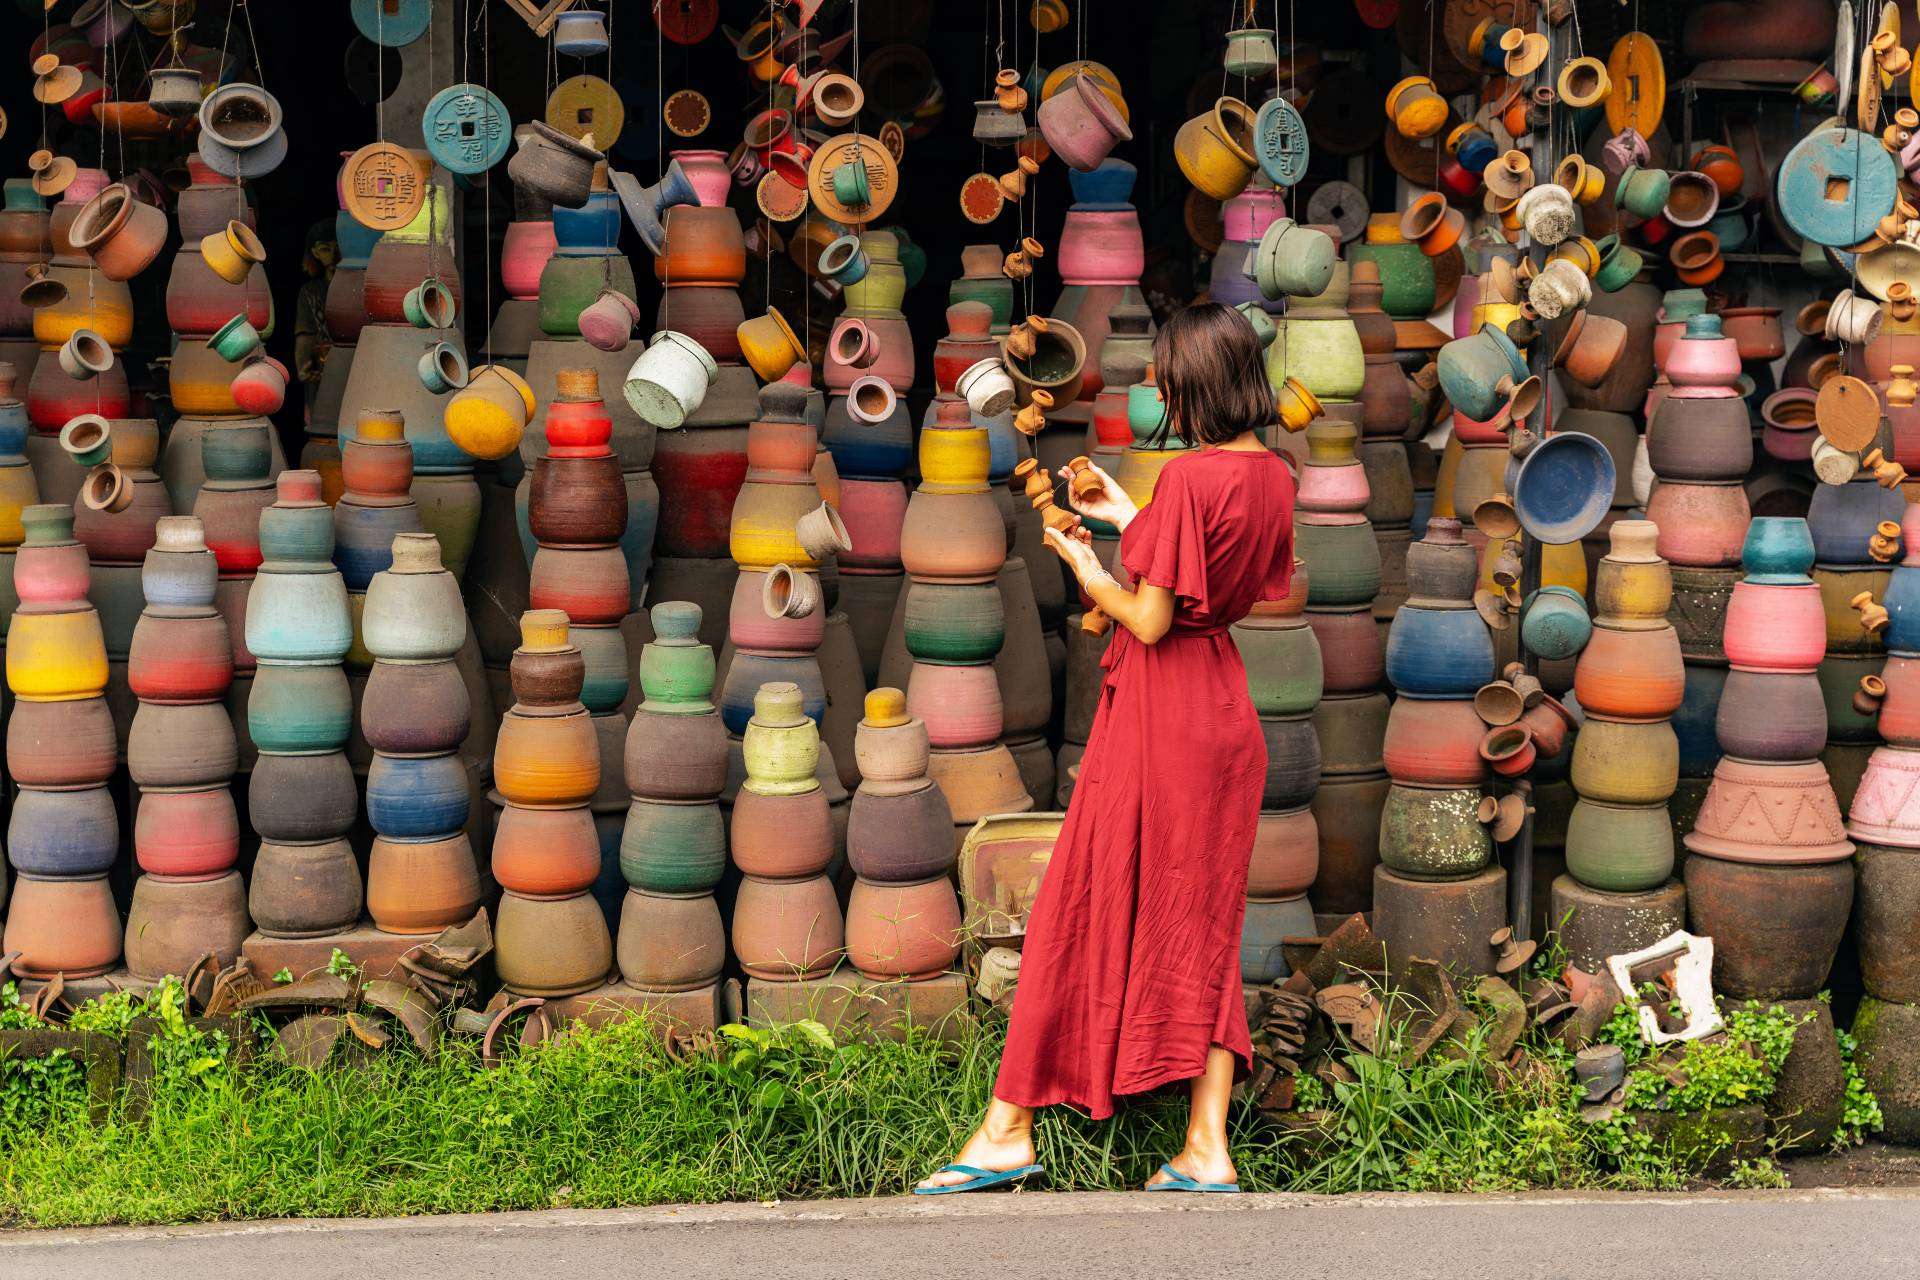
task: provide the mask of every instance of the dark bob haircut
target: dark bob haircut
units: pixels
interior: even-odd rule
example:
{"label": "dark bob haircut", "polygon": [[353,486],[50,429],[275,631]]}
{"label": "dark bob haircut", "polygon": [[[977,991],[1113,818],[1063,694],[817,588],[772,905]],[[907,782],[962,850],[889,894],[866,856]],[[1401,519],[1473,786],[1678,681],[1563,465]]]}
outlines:
{"label": "dark bob haircut", "polygon": [[1203,303],[1175,312],[1157,332],[1152,349],[1156,380],[1167,411],[1160,438],[1169,430],[1189,445],[1223,445],[1249,430],[1264,432],[1278,417],[1274,394],[1266,372],[1264,350],[1250,322],[1235,309],[1216,303]]}

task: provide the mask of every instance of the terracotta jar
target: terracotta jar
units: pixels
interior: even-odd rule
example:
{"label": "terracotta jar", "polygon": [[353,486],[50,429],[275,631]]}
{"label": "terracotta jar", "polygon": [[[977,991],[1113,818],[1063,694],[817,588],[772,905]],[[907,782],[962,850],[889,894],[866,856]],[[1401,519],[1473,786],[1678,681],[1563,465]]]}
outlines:
{"label": "terracotta jar", "polygon": [[249,823],[264,841],[294,843],[330,840],[351,829],[359,810],[359,798],[352,767],[341,750],[299,755],[278,755],[263,750],[256,761],[247,793]]}
{"label": "terracotta jar", "polygon": [[1470,608],[1473,589],[1478,576],[1478,558],[1474,548],[1467,543],[1459,520],[1448,517],[1429,518],[1424,537],[1410,546],[1407,553],[1408,604],[1424,608]]}
{"label": "terracotta jar", "polygon": [[737,286],[745,276],[746,252],[739,217],[728,207],[679,206],[668,209],[665,218],[665,251],[655,259],[655,275],[664,285],[701,284]]}
{"label": "terracotta jar", "polygon": [[602,985],[613,966],[613,946],[603,911],[592,896],[584,893],[560,898],[538,898],[509,891],[502,894],[494,930],[496,968],[503,986],[516,994],[553,997],[577,994]]}
{"label": "terracotta jar", "polygon": [[388,933],[429,934],[470,919],[481,903],[481,887],[474,852],[464,831],[440,839],[414,842],[375,838],[369,855],[366,888],[366,907],[377,928]]}
{"label": "terracotta jar", "polygon": [[1676,566],[1715,567],[1738,564],[1750,514],[1746,493],[1740,484],[1661,483],[1648,502],[1647,518],[1659,528],[1658,554]]}
{"label": "terracotta jar", "polygon": [[982,746],[999,739],[1004,726],[1004,711],[998,678],[991,665],[947,666],[915,662],[907,689],[908,711],[926,722],[932,746],[943,749],[964,749]]}
{"label": "terracotta jar", "polygon": [[1618,631],[1596,626],[1576,666],[1574,690],[1583,710],[1618,720],[1645,722],[1666,719],[1680,706],[1684,692],[1684,671],[1676,632],[1669,626],[1659,630]]}
{"label": "terracotta jar", "polygon": [[103,784],[78,789],[55,791],[22,790],[14,801],[8,827],[8,860],[17,872],[39,876],[82,877],[105,874],[113,866],[119,843],[119,826],[111,795]]}
{"label": "terracotta jar", "polygon": [[923,777],[916,789],[896,794],[878,794],[863,787],[854,794],[849,813],[846,854],[857,874],[872,881],[890,883],[913,882],[944,873],[952,864],[954,816],[943,792]]}
{"label": "terracotta jar", "polygon": [[844,920],[830,879],[824,876],[786,881],[764,880],[748,876],[741,881],[735,900],[732,930],[732,948],[742,968],[752,977],[775,982],[795,981],[824,975],[836,965],[845,951]]}
{"label": "terracotta jar", "polygon": [[147,790],[141,795],[135,820],[134,851],[141,870],[149,874],[181,879],[205,879],[228,871],[239,858],[240,831],[239,819],[231,791],[223,785],[214,788],[186,791]]}
{"label": "terracotta jar", "polygon": [[818,785],[805,792],[769,794],[755,790],[752,777],[737,795],[733,809],[730,837],[731,861],[746,875],[775,880],[790,880],[816,876],[826,871],[837,849],[827,798]]}
{"label": "terracotta jar", "polygon": [[1795,763],[1766,763],[1742,760],[1728,756],[1716,766],[1714,780],[1685,844],[1689,850],[1719,859],[1762,864],[1802,864],[1843,860],[1853,852],[1826,767],[1818,761]]}
{"label": "terracotta jar", "polygon": [[1255,709],[1261,715],[1294,715],[1308,712],[1320,702],[1324,688],[1321,648],[1311,628],[1297,624],[1279,625],[1277,620],[1254,614],[1229,630],[1246,668]]}
{"label": "terracotta jar", "polygon": [[1674,790],[1679,774],[1679,745],[1672,726],[1664,721],[1641,723],[1615,721],[1590,713],[1575,739],[1571,769],[1572,784],[1582,798],[1617,805],[1639,806],[1664,803]]}
{"label": "terracotta jar", "polygon": [[246,891],[238,871],[231,871],[212,879],[180,879],[148,874],[136,880],[127,919],[125,950],[128,969],[138,978],[153,980],[169,975],[184,975],[203,954],[212,952],[219,967],[230,965],[239,957],[240,947],[251,927],[246,910]]}
{"label": "terracotta jar", "polygon": [[105,972],[121,959],[122,924],[106,877],[74,878],[46,878],[20,874],[12,886],[3,944],[7,951],[20,953],[13,966],[17,976],[44,979],[62,974],[69,978],[91,977]]}
{"label": "terracotta jar", "polygon": [[1808,761],[1818,756],[1828,742],[1827,710],[1819,681],[1810,671],[1803,674],[1764,673],[1737,667],[1728,674],[1715,721],[1717,739],[1727,754],[1747,760],[1775,762]]}
{"label": "terracotta jar", "polygon": [[852,889],[846,913],[847,956],[863,976],[879,981],[903,979],[911,982],[934,977],[950,969],[959,958],[961,921],[957,896],[944,875],[913,883],[880,883],[857,877]]}
{"label": "terracotta jar", "polygon": [[[1412,697],[1465,698],[1494,677],[1494,656],[1491,636],[1476,610],[1420,607],[1409,604],[1396,611],[1388,637],[1385,672],[1396,690]],[[1677,646],[1674,653],[1674,670],[1679,671]],[[1679,676],[1674,675],[1676,703]]]}
{"label": "terracotta jar", "polygon": [[361,901],[361,875],[349,842],[342,838],[306,844],[279,844],[263,842],[256,857],[248,889],[248,912],[256,928],[266,936],[292,938],[321,936],[348,928],[359,918]]}
{"label": "terracotta jar", "polygon": [[1812,865],[1754,865],[1712,857],[1688,858],[1684,872],[1691,928],[1715,938],[1714,990],[1734,999],[1803,999],[1815,995],[1825,984],[1852,910],[1855,873],[1851,862],[1841,861]]}
{"label": "terracotta jar", "polygon": [[118,753],[114,723],[107,701],[99,697],[59,702],[14,702],[5,726],[6,773],[19,787],[49,790],[95,785],[113,773]]}
{"label": "terracotta jar", "polygon": [[1247,885],[1248,896],[1258,898],[1284,898],[1306,893],[1317,875],[1320,861],[1320,842],[1318,825],[1311,811],[1303,806],[1283,812],[1263,812],[1258,819]]}
{"label": "terracotta jar", "polygon": [[1827,625],[1819,588],[1810,582],[1804,585],[1774,585],[1747,580],[1735,586],[1727,612],[1723,645],[1729,661],[1736,667],[1758,672],[1812,672],[1825,654]]}
{"label": "terracotta jar", "polygon": [[709,893],[669,895],[629,890],[622,903],[616,954],[621,976],[628,985],[643,990],[667,992],[687,991],[709,986],[719,978],[726,958],[727,940],[718,905]]}

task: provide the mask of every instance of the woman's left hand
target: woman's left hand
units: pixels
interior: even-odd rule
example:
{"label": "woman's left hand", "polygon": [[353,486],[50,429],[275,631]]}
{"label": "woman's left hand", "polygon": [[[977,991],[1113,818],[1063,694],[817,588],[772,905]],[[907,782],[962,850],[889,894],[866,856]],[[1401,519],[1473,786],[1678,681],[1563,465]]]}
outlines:
{"label": "woman's left hand", "polygon": [[1051,527],[1044,530],[1044,541],[1070,568],[1079,582],[1084,586],[1091,577],[1105,572],[1104,567],[1088,542],[1067,535]]}

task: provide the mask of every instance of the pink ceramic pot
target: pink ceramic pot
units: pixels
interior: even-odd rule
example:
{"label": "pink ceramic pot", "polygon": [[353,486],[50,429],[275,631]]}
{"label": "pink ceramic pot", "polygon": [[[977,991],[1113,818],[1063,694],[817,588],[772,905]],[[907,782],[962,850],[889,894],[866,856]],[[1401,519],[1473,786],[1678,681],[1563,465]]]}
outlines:
{"label": "pink ceramic pot", "polygon": [[1724,649],[1733,667],[1756,672],[1812,674],[1826,654],[1825,616],[1819,587],[1812,583],[1801,585],[1755,583],[1743,581],[1735,585],[1725,618]]}
{"label": "pink ceramic pot", "polygon": [[1138,283],[1145,268],[1143,235],[1137,211],[1130,208],[1112,210],[1072,208],[1068,211],[1058,247],[1060,272],[1064,283],[1088,285],[1103,284],[1122,285]]}
{"label": "pink ceramic pot", "polygon": [[1662,371],[1675,388],[1698,387],[1726,389],[1737,380],[1740,372],[1740,356],[1736,339],[1721,337],[1683,337],[1669,345]]}
{"label": "pink ceramic pot", "polygon": [[733,178],[724,154],[718,150],[684,149],[670,152],[671,159],[677,160],[693,188],[700,205],[708,207],[720,207],[726,205]]}
{"label": "pink ceramic pot", "polygon": [[541,273],[557,248],[553,223],[549,220],[538,222],[512,222],[507,227],[503,243],[501,265],[502,282],[509,296],[518,299],[537,299]]}
{"label": "pink ceramic pot", "polygon": [[1659,526],[1658,554],[1672,564],[1690,567],[1723,567],[1739,564],[1750,512],[1744,487],[1737,483],[1721,485],[1664,483],[1656,489],[1647,505],[1647,518]]}
{"label": "pink ceramic pot", "polygon": [[1258,188],[1250,186],[1225,202],[1222,208],[1225,242],[1252,242],[1260,239],[1271,224],[1286,213],[1284,194],[1279,188]]}
{"label": "pink ceramic pot", "polygon": [[926,721],[930,743],[934,748],[957,749],[988,746],[1000,737],[1004,723],[1004,710],[997,676],[992,665],[968,666],[946,666],[915,662],[907,689],[909,714]]}

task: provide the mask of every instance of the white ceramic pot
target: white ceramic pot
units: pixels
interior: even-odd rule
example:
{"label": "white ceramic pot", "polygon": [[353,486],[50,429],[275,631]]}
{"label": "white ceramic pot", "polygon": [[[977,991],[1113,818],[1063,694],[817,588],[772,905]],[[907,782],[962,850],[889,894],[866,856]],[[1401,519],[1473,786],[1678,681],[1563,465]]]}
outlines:
{"label": "white ceramic pot", "polygon": [[978,416],[993,417],[1011,409],[1015,395],[1015,388],[1010,375],[998,357],[989,357],[976,362],[964,370],[956,382],[956,390],[967,402],[971,411]]}
{"label": "white ceramic pot", "polygon": [[636,413],[658,429],[678,429],[699,408],[718,374],[718,367],[704,348],[690,337],[672,330],[662,330],[631,366],[622,386],[626,400]]}

